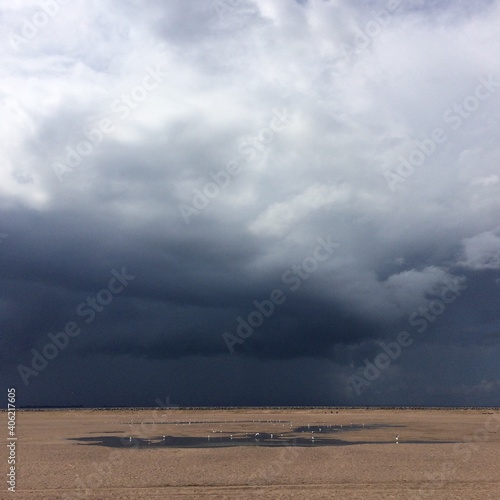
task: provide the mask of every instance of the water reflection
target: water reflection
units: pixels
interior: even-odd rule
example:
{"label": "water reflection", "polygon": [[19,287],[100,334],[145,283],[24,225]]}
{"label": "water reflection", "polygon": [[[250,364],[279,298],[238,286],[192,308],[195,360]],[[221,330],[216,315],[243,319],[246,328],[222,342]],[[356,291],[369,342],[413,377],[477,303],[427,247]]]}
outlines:
{"label": "water reflection", "polygon": [[[324,424],[304,425],[290,428],[290,423],[286,422],[286,430],[282,428],[283,421],[232,421],[225,421],[221,423],[212,421],[187,422],[169,422],[175,425],[192,425],[195,432],[195,424],[219,424],[219,427],[234,428],[229,430],[211,430],[205,435],[200,435],[200,431],[192,433],[199,435],[164,435],[146,438],[133,436],[126,436],[122,430],[122,436],[108,435],[104,432],[97,436],[86,436],[72,439],[81,445],[102,446],[116,448],[141,449],[176,448],[209,448],[247,446],[278,447],[289,446],[309,447],[318,446],[349,446],[363,444],[385,444],[396,443],[392,436],[394,427],[404,427],[400,425],[378,424],[367,425],[363,424],[337,425]],[[387,440],[368,440],[371,429],[387,429]],[[355,431],[366,433],[366,439],[353,441],[339,438],[340,434],[348,434]],[[276,432],[256,432],[256,423],[264,423],[278,426]],[[409,441],[400,440],[399,443],[424,444],[450,442],[446,441],[413,440]],[[235,424],[246,424],[246,428],[252,427],[251,432],[242,432],[241,428],[234,431]]]}

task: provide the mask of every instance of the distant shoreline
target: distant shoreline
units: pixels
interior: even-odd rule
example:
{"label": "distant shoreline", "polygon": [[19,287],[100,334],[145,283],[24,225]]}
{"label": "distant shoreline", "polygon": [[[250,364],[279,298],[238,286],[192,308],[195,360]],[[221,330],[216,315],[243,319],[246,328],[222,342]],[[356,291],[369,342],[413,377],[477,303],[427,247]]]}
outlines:
{"label": "distant shoreline", "polygon": [[[155,407],[85,407],[81,406],[75,407],[22,407],[16,408],[16,412],[31,411],[135,411],[150,411],[157,410],[166,411],[170,410],[181,411],[199,411],[256,410],[360,410],[500,410],[499,406],[415,406],[368,406],[364,405],[362,406],[199,406],[193,407],[189,406]],[[0,411],[6,412],[7,408],[0,408]]]}

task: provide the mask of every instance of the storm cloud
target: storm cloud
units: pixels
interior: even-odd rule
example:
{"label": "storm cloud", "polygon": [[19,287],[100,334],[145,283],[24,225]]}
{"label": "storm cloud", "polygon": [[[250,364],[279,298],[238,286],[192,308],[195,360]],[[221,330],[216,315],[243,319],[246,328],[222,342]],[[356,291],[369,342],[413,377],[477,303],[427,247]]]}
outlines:
{"label": "storm cloud", "polygon": [[498,405],[500,400],[499,344],[500,246],[500,66],[499,1],[266,0],[72,1],[14,1],[2,8],[0,111],[2,115],[0,186],[0,306],[2,378],[24,405],[155,406],[157,397],[179,405]]}

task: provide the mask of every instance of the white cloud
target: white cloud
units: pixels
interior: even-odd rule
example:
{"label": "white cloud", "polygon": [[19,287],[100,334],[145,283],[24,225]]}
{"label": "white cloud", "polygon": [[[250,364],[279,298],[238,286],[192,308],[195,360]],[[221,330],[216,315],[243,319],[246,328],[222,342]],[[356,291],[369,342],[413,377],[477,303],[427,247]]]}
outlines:
{"label": "white cloud", "polygon": [[[8,44],[2,45],[0,111],[9,125],[1,141],[0,193],[2,206],[26,205],[41,211],[58,208],[102,212],[129,226],[168,220],[169,231],[181,236],[187,229],[177,208],[180,202],[191,204],[195,189],[200,189],[232,159],[242,163],[241,171],[197,219],[201,225],[209,220],[219,227],[221,240],[232,240],[234,228],[273,255],[275,266],[283,266],[305,252],[316,236],[331,233],[341,244],[335,276],[343,282],[343,294],[379,310],[393,310],[398,299],[407,308],[416,302],[433,278],[429,269],[445,269],[443,262],[429,262],[423,247],[449,247],[445,262],[464,236],[492,230],[499,210],[497,140],[500,123],[500,91],[496,91],[458,130],[452,130],[442,114],[473,92],[480,78],[491,74],[500,79],[500,37],[496,36],[500,13],[497,3],[469,11],[464,3],[437,9],[426,4],[401,7],[365,46],[356,37],[376,18],[372,12],[387,8],[388,2],[369,3],[370,9],[347,2],[310,1],[306,3],[270,1],[241,2],[221,20],[211,2],[134,2],[76,2],[62,6],[49,25],[17,50]],[[395,193],[390,190],[382,173],[385,168],[396,168],[398,155],[407,153],[436,127],[446,128],[447,140]],[[96,118],[112,117],[116,129],[60,184],[50,166],[83,138],[86,126]],[[240,142],[268,125],[273,109],[285,106],[293,115],[293,124],[275,137],[255,162],[246,161],[237,150]],[[488,233],[465,241],[464,265],[474,269],[496,269],[497,236]],[[140,102],[134,102],[125,120],[111,108],[141,82],[149,67],[159,65],[167,77]],[[20,29],[39,4],[11,4],[3,21],[6,34]],[[355,53],[346,57],[343,44],[357,44]],[[397,269],[380,271],[388,262],[396,263]]]}
{"label": "white cloud", "polygon": [[495,231],[484,232],[472,237],[463,240],[464,254],[464,258],[460,263],[461,266],[475,270],[500,270],[500,232],[498,229]]}
{"label": "white cloud", "polygon": [[351,199],[351,193],[349,188],[345,186],[328,186],[316,184],[312,186],[307,187],[305,191],[284,202],[278,202],[271,205],[253,221],[249,225],[249,230],[256,234],[267,234],[280,237],[299,223],[313,211],[325,208],[335,209],[335,207],[345,205]]}

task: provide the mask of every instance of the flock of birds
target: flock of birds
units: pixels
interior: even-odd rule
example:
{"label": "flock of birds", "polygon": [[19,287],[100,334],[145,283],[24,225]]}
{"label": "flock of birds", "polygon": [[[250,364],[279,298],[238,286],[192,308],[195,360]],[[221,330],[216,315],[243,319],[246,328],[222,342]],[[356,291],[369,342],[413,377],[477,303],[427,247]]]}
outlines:
{"label": "flock of birds", "polygon": [[[284,427],[289,424],[289,428],[293,428],[293,423],[288,421],[274,420],[252,420],[252,423],[263,423],[277,425]],[[184,422],[179,420],[175,421],[175,425],[186,425],[206,423],[210,423],[214,424],[217,420],[213,419],[211,420],[196,420]],[[321,427],[318,425],[312,425],[313,427],[317,427],[318,432],[322,432],[327,429],[329,430],[336,427],[336,425],[330,425],[323,423]],[[283,437],[283,433],[270,433],[269,436],[271,440]],[[315,441],[314,435],[315,430],[311,430],[311,424],[308,422],[307,427],[311,434],[311,442]],[[255,440],[259,441],[262,436],[266,437],[268,435],[257,432],[254,435]],[[224,419],[224,424],[231,423],[239,423],[234,419],[229,421]],[[156,422],[155,420],[154,424],[174,424],[174,422]],[[395,443],[399,444],[400,435],[395,435]],[[223,433],[223,430],[212,430],[212,434],[219,433]],[[161,440],[165,442],[167,436],[163,435]],[[129,425],[133,425],[135,420],[132,419],[129,423]],[[252,433],[245,433],[245,437],[248,438]],[[233,441],[234,435],[230,434],[229,438]],[[132,442],[133,438],[129,435],[129,442]],[[210,433],[207,437],[209,442],[211,438]],[[343,429],[343,424],[339,424],[339,428]],[[148,445],[152,442],[149,438],[147,441]],[[135,422],[137,424],[143,424],[142,420],[139,422]],[[113,423],[124,423],[116,421]],[[351,421],[351,428],[354,424]],[[222,422],[218,425],[222,427]],[[364,422],[361,427],[365,427]],[[302,432],[306,432],[303,429]]]}

